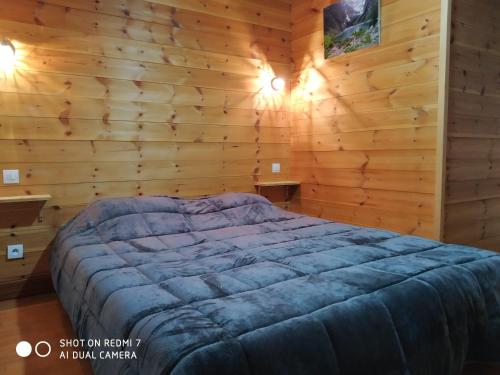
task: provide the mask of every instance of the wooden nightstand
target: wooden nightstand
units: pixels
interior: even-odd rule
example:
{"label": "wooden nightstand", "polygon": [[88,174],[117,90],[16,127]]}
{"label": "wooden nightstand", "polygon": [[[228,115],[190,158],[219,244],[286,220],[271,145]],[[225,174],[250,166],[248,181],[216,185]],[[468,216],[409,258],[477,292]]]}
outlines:
{"label": "wooden nightstand", "polygon": [[264,196],[272,202],[279,206],[283,208],[288,209],[290,202],[300,186],[300,182],[291,180],[284,180],[282,181],[266,181],[258,182],[254,184],[256,188],[257,194]]}
{"label": "wooden nightstand", "polygon": [[27,195],[25,196],[8,196],[0,197],[0,228],[11,228],[21,226],[31,226],[39,216],[41,210],[45,204],[52,197],[49,195]]}

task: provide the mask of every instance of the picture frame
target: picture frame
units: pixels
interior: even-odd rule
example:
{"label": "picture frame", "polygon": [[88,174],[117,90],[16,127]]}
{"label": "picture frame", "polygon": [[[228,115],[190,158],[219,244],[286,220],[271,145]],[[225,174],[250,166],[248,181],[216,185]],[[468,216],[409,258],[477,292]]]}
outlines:
{"label": "picture frame", "polygon": [[325,59],[333,58],[363,49],[379,45],[381,41],[381,0],[338,0],[337,2],[323,9],[324,27],[324,47]]}

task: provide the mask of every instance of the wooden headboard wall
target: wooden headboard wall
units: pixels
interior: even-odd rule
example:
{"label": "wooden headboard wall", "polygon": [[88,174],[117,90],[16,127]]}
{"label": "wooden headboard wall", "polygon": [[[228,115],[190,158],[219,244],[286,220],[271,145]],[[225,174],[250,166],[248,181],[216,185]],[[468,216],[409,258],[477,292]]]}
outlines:
{"label": "wooden headboard wall", "polygon": [[382,0],[382,45],[324,61],[322,8],[335,2],[335,0],[321,0],[305,1],[297,0],[292,2],[292,57],[294,61],[292,107],[295,111],[292,123],[292,150],[291,165],[292,177],[303,181],[300,200],[301,209],[307,213],[351,223],[385,228],[430,237],[436,237],[435,218],[436,180],[438,125],[438,89],[440,57],[440,42],[441,0]]}
{"label": "wooden headboard wall", "polygon": [[[0,169],[20,169],[21,185],[0,185],[0,196],[51,193],[52,198],[42,213],[42,220],[31,227],[0,230],[0,248],[3,252],[7,244],[24,243],[26,255],[24,261],[8,262],[0,256],[0,299],[46,289],[49,279],[46,248],[58,228],[86,204],[101,197],[164,194],[195,196],[230,191],[254,191],[253,182],[259,179],[284,178],[288,177],[289,140],[288,93],[266,95],[261,89],[274,74],[289,79],[290,59],[290,5],[288,0],[208,0],[204,1],[166,0],[43,0],[2,1],[0,9],[0,35],[12,39],[17,48],[18,62],[14,76],[0,77]],[[271,162],[281,162],[281,175],[271,175]]]}

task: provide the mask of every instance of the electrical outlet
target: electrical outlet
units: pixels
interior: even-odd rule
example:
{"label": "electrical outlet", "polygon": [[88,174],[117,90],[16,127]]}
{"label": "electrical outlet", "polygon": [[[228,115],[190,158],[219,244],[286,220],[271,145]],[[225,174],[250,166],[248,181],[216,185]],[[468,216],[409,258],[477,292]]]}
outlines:
{"label": "electrical outlet", "polygon": [[8,245],[7,248],[7,259],[10,260],[19,259],[23,259],[24,257],[24,246],[21,244],[17,244],[13,245]]}
{"label": "electrical outlet", "polygon": [[6,184],[19,184],[20,180],[19,175],[19,170],[3,170],[3,183]]}
{"label": "electrical outlet", "polygon": [[280,173],[281,169],[281,164],[279,163],[272,163],[272,173]]}

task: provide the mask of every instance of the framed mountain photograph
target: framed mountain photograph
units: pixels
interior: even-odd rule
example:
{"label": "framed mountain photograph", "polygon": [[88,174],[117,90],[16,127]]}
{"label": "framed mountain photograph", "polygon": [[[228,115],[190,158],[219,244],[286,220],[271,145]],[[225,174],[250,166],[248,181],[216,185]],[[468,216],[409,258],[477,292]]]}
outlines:
{"label": "framed mountain photograph", "polygon": [[324,9],[324,44],[325,58],[329,58],[345,54],[380,44],[380,0],[338,0],[336,3]]}

